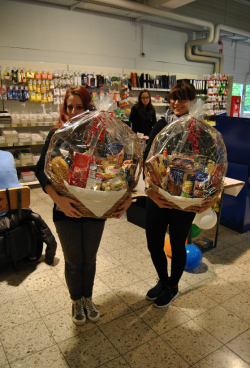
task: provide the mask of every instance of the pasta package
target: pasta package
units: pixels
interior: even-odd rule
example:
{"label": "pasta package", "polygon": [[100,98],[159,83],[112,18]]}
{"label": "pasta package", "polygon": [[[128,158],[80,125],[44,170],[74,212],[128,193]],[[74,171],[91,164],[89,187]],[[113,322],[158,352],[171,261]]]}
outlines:
{"label": "pasta package", "polygon": [[104,218],[112,217],[112,213],[124,202],[137,183],[142,169],[142,156],[140,146],[137,135],[126,125],[114,117],[112,112],[97,110],[87,111],[71,119],[56,131],[51,139],[49,148],[47,153],[45,167],[45,172],[55,190],[60,194],[76,200],[77,202],[76,208],[81,212],[83,216],[89,217]]}
{"label": "pasta package", "polygon": [[[227,155],[225,146],[221,134],[213,127],[205,122],[201,117],[204,107],[204,103],[200,101],[191,103],[189,114],[184,115],[165,127],[155,138],[145,163],[145,171],[152,189],[164,196],[167,200],[172,202],[176,207],[189,211],[192,206],[196,206],[204,201],[208,202],[222,190],[223,184],[223,179],[227,170]],[[162,155],[167,151],[167,157]],[[162,168],[165,164],[165,170]]]}

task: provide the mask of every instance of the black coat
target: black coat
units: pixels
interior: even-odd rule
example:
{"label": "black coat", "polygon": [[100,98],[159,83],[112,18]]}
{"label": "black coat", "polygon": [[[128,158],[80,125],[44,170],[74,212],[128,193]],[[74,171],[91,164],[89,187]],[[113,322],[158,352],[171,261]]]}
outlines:
{"label": "black coat", "polygon": [[140,107],[133,106],[131,112],[130,117],[129,119],[132,124],[132,130],[136,133],[142,133],[146,136],[149,136],[152,130],[152,129],[156,122],[156,115],[155,110],[148,112]]}
{"label": "black coat", "polygon": [[[45,260],[47,264],[52,264],[56,253],[57,243],[55,238],[48,226],[39,214],[35,213],[29,208],[23,208],[22,211],[22,218],[24,223],[30,225],[34,236],[34,245],[29,256],[34,259],[39,259],[42,253],[43,247],[43,242],[47,244],[45,255]],[[4,215],[0,216],[0,270],[7,262],[5,246],[5,239],[6,233],[10,228],[10,221],[7,213]],[[13,223],[16,227],[19,226],[19,220],[17,211],[12,211],[11,219]]]}

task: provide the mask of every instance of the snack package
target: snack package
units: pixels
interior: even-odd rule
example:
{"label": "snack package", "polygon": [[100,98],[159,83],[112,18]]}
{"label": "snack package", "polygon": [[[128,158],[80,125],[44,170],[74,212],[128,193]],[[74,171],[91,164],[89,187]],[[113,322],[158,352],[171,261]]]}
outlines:
{"label": "snack package", "polygon": [[142,168],[142,156],[137,135],[125,124],[114,117],[112,112],[102,111],[110,107],[110,100],[104,98],[95,110],[85,112],[71,119],[55,132],[51,140],[46,159],[45,172],[55,190],[62,195],[77,200],[76,208],[86,217],[106,218],[110,217],[124,201],[137,184]]}
{"label": "snack package", "polygon": [[[145,162],[145,173],[152,188],[174,204],[177,208],[189,211],[192,206],[202,205],[203,200],[209,201],[209,199],[215,196],[223,188],[223,179],[227,170],[227,156],[226,149],[221,134],[213,127],[205,122],[201,117],[204,111],[204,103],[200,101],[190,103],[189,114],[184,115],[165,127],[155,138],[153,142],[148,156]],[[162,154],[167,150],[167,160]],[[163,168],[165,164],[165,171]]]}

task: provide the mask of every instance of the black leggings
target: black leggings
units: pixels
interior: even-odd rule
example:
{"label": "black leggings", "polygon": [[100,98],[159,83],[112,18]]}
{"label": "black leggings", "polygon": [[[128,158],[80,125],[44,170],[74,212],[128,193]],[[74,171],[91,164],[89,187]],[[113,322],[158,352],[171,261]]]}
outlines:
{"label": "black leggings", "polygon": [[56,221],[55,225],[63,250],[65,261],[65,276],[71,299],[76,300],[80,299],[82,296],[87,297],[92,296],[96,267],[96,257],[104,228],[105,221],[94,221],[90,219],[87,221],[82,221],[75,222],[68,220]]}
{"label": "black leggings", "polygon": [[[185,243],[189,231],[196,213],[172,209],[162,209],[149,198],[147,198],[146,211],[146,233],[149,252],[150,250],[151,257],[159,278],[162,282],[171,286],[177,286],[185,268],[186,262],[186,254]],[[167,261],[164,249],[165,235],[169,224],[169,232],[172,252],[171,273],[171,278],[168,277],[167,265]]]}

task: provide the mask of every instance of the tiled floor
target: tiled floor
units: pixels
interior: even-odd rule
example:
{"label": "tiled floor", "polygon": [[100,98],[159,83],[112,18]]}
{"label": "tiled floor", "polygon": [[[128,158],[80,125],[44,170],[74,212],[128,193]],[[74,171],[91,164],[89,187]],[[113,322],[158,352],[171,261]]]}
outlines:
{"label": "tiled floor", "polygon": [[[112,368],[120,367],[181,368],[191,367],[200,368],[245,368],[250,366],[250,233],[239,234],[220,226],[219,240],[217,248],[204,254],[201,265],[195,270],[184,273],[180,283],[181,296],[167,309],[157,310],[145,297],[146,292],[156,281],[156,274],[146,247],[146,240],[144,230],[124,220],[108,220],[105,229],[98,255],[97,270],[94,291],[94,299],[101,313],[101,319],[95,324],[88,321],[83,327],[77,327],[71,321],[71,303],[65,283],[63,255],[59,241],[56,258],[52,266],[48,266],[43,261],[30,265],[20,264],[20,270],[16,272],[9,266],[0,272],[0,367],[23,368],[95,367]],[[31,190],[31,208],[42,216],[55,234],[55,228],[52,221],[52,200],[39,188]],[[204,235],[213,237],[213,231],[207,231]]]}

